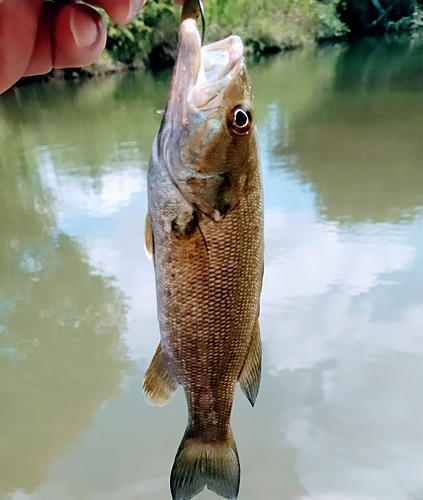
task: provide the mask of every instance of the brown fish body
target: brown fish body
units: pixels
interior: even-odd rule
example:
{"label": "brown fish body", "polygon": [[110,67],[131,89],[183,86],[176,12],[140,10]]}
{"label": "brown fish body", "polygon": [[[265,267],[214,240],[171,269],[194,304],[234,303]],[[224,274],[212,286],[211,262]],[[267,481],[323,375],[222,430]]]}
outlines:
{"label": "brown fish body", "polygon": [[[186,432],[176,456],[171,476],[172,497],[176,500],[187,500],[206,486],[225,498],[236,498],[239,486],[239,463],[230,425],[230,418],[235,388],[238,381],[253,405],[260,383],[261,347],[258,319],[263,265],[263,223],[262,194],[251,87],[242,58],[242,44],[236,36],[217,43],[218,51],[207,59],[207,47],[201,51],[195,23],[188,20],[181,25],[179,53],[172,82],[170,96],[161,129],[153,145],[149,174],[149,220],[147,226],[147,246],[154,252],[158,309],[161,341],[145,377],[144,392],[148,401],[154,404],[166,404],[179,384],[183,386],[187,400],[189,419]],[[216,69],[212,64],[214,57],[223,57],[224,63]]]}

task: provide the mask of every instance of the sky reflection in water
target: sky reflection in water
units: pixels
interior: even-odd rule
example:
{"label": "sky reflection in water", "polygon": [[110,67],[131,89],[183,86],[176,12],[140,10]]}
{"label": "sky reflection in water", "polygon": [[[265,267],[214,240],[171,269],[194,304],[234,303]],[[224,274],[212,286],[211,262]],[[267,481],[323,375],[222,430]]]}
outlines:
{"label": "sky reflection in water", "polygon": [[[252,410],[240,392],[235,399],[233,425],[242,466],[240,499],[295,500],[423,500],[423,326],[422,139],[420,82],[422,49],[420,44],[398,40],[372,41],[284,55],[250,68],[256,95],[265,195],[266,264],[261,321],[264,350],[264,377],[256,408]],[[168,474],[187,419],[182,390],[166,408],[148,408],[141,396],[142,376],[158,342],[153,269],[143,252],[143,227],[146,205],[146,174],[150,145],[161,121],[154,111],[164,107],[168,77],[131,76],[59,87],[35,86],[8,93],[0,99],[0,164],[16,193],[12,198],[9,183],[0,192],[1,206],[15,215],[2,228],[0,290],[0,336],[0,372],[3,365],[10,408],[22,411],[29,397],[35,400],[27,407],[40,418],[22,435],[23,421],[7,419],[8,441],[1,437],[0,499],[27,500],[80,500],[169,499]],[[49,347],[38,362],[25,368],[26,379],[43,380],[46,398],[30,395],[35,383],[10,384],[20,369],[11,362],[10,348],[22,349],[12,335],[24,337],[30,326],[12,319],[29,303],[34,315],[36,353],[39,345],[52,345],[74,290],[84,298],[68,315],[63,327],[69,338],[80,338],[70,359],[66,345],[58,353]],[[30,482],[27,468],[20,466],[18,448],[37,458],[40,470]],[[89,331],[106,334],[98,314],[110,323],[107,355]],[[99,380],[83,392],[93,377],[91,365],[100,351],[102,361],[96,369],[109,382],[101,387]],[[63,388],[55,388],[52,378],[59,376],[55,363],[67,371]],[[72,415],[66,429],[58,429],[59,407]],[[31,279],[44,284],[19,302]],[[64,271],[54,283],[50,277],[60,256]],[[7,157],[4,148],[12,130],[15,147]],[[42,337],[47,305],[49,310],[48,336]],[[11,292],[18,267],[23,278]],[[50,258],[41,259],[41,247],[49,249]],[[38,303],[42,294],[52,294],[49,300]],[[209,491],[197,498],[217,498]],[[79,279],[71,279],[80,267]]]}

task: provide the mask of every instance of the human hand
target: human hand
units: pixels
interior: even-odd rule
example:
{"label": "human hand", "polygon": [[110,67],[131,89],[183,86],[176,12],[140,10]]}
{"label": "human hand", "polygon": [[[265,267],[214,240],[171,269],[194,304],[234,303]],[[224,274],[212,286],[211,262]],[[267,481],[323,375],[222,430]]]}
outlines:
{"label": "human hand", "polygon": [[[105,22],[99,13],[87,4],[104,9],[115,23],[124,24],[131,22],[143,7],[147,0],[86,0],[84,4],[76,3],[72,0],[58,1],[54,3],[43,0],[0,0],[0,93],[4,92],[23,76],[28,76],[47,73],[53,68],[77,67],[89,64],[99,57],[105,46],[107,36]],[[175,0],[178,4],[183,4],[183,0]]]}

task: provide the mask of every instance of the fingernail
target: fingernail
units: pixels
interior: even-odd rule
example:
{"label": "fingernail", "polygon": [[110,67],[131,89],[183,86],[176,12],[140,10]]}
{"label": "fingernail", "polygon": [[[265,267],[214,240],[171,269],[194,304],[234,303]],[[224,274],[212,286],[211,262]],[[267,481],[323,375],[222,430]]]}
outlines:
{"label": "fingernail", "polygon": [[140,11],[144,6],[146,2],[146,0],[129,0],[129,7],[128,14],[126,19],[126,23],[129,23],[133,21],[137,16]]}
{"label": "fingernail", "polygon": [[98,27],[96,23],[90,15],[80,10],[77,13],[73,10],[70,17],[70,28],[76,45],[80,47],[88,48],[92,46],[96,41],[98,37],[99,33]]}

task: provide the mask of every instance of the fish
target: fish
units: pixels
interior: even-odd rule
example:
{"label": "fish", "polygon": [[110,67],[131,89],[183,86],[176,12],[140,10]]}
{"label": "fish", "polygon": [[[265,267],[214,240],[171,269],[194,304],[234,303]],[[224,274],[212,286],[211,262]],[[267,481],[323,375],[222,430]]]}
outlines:
{"label": "fish", "polygon": [[148,210],[145,227],[145,248],[154,261],[160,342],[144,377],[143,392],[147,402],[154,405],[163,405],[169,402],[180,384],[183,388],[188,406],[188,422],[170,474],[170,489],[173,500],[189,500],[206,487],[223,498],[237,499],[240,483],[240,463],[230,421],[237,382],[253,407],[260,386],[262,351],[259,323],[260,298],[264,265],[263,220],[263,197],[252,87],[243,56],[244,48],[241,39],[235,35],[202,47],[196,20],[187,17],[180,25],[177,55],[167,103],[159,131],[152,145],[148,176]]}

